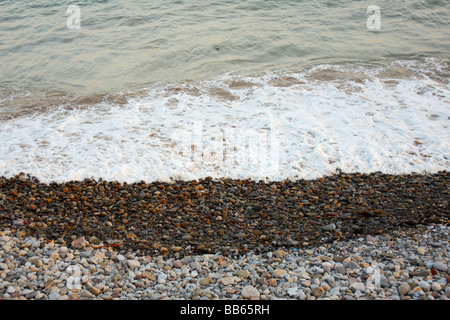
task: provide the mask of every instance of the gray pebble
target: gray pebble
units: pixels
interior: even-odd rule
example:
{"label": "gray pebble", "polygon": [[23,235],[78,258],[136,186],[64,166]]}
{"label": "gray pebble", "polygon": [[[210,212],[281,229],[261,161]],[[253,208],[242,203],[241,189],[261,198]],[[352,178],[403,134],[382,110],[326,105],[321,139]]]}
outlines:
{"label": "gray pebble", "polygon": [[339,273],[344,275],[345,273],[346,275],[346,270],[343,265],[342,263],[336,263],[334,267],[334,270]]}
{"label": "gray pebble", "polygon": [[[219,253],[187,256],[178,259],[161,256],[143,257],[135,253],[101,249],[90,250],[67,247],[57,243],[51,244],[32,238],[19,238],[0,230],[0,298],[11,299],[20,295],[28,299],[154,299],[190,299],[194,297],[202,300],[221,299],[328,299],[332,300],[347,299],[437,299],[449,299],[450,291],[445,272],[448,268],[449,259],[447,245],[450,235],[450,227],[435,227],[425,234],[416,234],[417,240],[411,240],[410,235],[397,234],[397,238],[377,237],[376,241],[370,241],[366,238],[324,244],[319,247],[283,249],[278,248],[262,254],[250,252],[241,256],[223,256]],[[439,252],[429,243],[440,243]],[[417,255],[417,247],[423,248],[424,255]],[[438,271],[438,275],[431,275],[430,267]],[[11,252],[17,253],[14,259]]]}
{"label": "gray pebble", "polygon": [[432,264],[432,266],[435,270],[439,271],[446,272],[448,268],[446,264],[440,261],[438,262],[436,262]]}
{"label": "gray pebble", "polygon": [[321,228],[325,231],[331,231],[336,229],[336,225],[334,224],[331,224],[324,226]]}

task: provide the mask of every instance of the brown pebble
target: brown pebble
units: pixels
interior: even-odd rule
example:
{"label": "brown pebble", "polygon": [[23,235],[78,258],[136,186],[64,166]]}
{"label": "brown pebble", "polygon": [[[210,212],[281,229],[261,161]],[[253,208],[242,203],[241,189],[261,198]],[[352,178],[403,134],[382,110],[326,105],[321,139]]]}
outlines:
{"label": "brown pebble", "polygon": [[[45,184],[25,175],[15,178],[0,177],[0,223],[0,230],[10,229],[12,233],[26,231],[23,236],[43,237],[44,241],[63,239],[70,245],[72,241],[84,237],[92,244],[112,245],[108,250],[140,251],[145,255],[161,254],[179,256],[194,253],[215,253],[241,255],[248,252],[273,253],[272,260],[281,259],[282,253],[275,251],[294,245],[304,250],[320,245],[381,234],[392,236],[410,230],[416,235],[426,231],[426,226],[431,224],[448,223],[445,208],[438,205],[447,202],[448,194],[449,172],[444,171],[433,174],[418,174],[394,175],[375,173],[366,174],[337,172],[333,175],[314,180],[276,181],[263,182],[246,179],[202,179],[190,181],[120,183],[111,181],[96,181],[92,179],[62,183]],[[334,225],[340,227],[332,232],[322,233],[320,226]],[[11,222],[19,219],[28,220],[26,225],[12,226]],[[98,241],[90,241],[91,237],[96,237]],[[381,255],[380,259],[391,258]],[[178,251],[170,248],[183,248]],[[336,257],[335,262],[343,261]]]}
{"label": "brown pebble", "polygon": [[151,272],[145,271],[143,272],[142,272],[141,276],[144,278],[154,281],[156,281],[157,278],[155,274]]}
{"label": "brown pebble", "polygon": [[80,249],[84,248],[87,244],[85,237],[82,237],[78,238],[73,241],[72,240],[71,246],[76,249]]}
{"label": "brown pebble", "polygon": [[176,252],[181,251],[182,249],[182,247],[176,246],[171,246],[170,249],[171,251]]}
{"label": "brown pebble", "polygon": [[316,297],[321,297],[324,292],[324,289],[321,287],[317,287],[313,289],[312,290],[312,294]]}
{"label": "brown pebble", "polygon": [[95,295],[97,295],[101,293],[101,290],[89,284],[86,284],[86,286],[89,291],[90,292]]}

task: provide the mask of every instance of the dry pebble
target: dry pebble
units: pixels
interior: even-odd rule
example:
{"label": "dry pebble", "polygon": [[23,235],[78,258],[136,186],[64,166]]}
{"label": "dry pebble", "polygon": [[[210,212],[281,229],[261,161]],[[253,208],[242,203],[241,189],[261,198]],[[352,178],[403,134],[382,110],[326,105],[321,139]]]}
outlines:
{"label": "dry pebble", "polygon": [[[0,299],[9,300],[116,300],[197,299],[270,300],[275,299],[298,300],[341,300],[350,299],[393,300],[447,300],[450,296],[449,276],[447,272],[450,259],[448,244],[450,240],[450,227],[446,225],[433,225],[417,233],[399,234],[395,238],[372,235],[376,240],[364,238],[337,242],[305,250],[301,248],[280,248],[263,254],[252,252],[232,257],[219,253],[186,256],[180,259],[164,256],[138,255],[134,252],[118,252],[115,247],[94,248],[89,242],[82,250],[32,237],[18,237],[10,230],[0,231]],[[419,247],[427,251],[426,255],[418,254]]]}

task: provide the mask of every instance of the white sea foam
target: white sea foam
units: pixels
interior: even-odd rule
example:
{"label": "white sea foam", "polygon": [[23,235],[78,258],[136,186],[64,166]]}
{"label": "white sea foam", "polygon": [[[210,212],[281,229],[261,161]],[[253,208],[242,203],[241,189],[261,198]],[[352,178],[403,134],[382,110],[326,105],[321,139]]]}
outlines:
{"label": "white sea foam", "polygon": [[132,98],[124,105],[98,104],[94,106],[69,110],[62,108],[14,118],[0,123],[0,175],[10,176],[23,172],[33,175],[45,182],[75,180],[89,178],[124,181],[167,181],[171,179],[199,179],[207,176],[218,177],[280,180],[302,178],[311,179],[332,174],[338,169],[347,172],[370,172],[379,171],[392,174],[448,170],[450,166],[450,87],[448,83],[415,74],[390,78],[389,74],[375,69],[345,70],[329,66],[321,66],[305,72],[275,72],[256,77],[224,77],[216,80],[190,83],[183,86],[162,86],[150,88],[144,97]]}

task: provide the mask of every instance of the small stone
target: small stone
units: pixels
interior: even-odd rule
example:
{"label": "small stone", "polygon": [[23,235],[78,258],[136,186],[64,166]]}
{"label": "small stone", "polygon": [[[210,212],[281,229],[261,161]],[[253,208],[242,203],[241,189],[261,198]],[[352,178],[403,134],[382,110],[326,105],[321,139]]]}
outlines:
{"label": "small stone", "polygon": [[192,240],[193,238],[194,237],[190,234],[184,234],[182,237],[183,240],[188,241]]}
{"label": "small stone", "polygon": [[370,267],[370,264],[365,262],[361,262],[360,261],[359,266],[363,268],[367,268]]}
{"label": "small stone", "polygon": [[433,263],[432,267],[436,270],[438,271],[445,272],[446,272],[448,268],[446,264],[442,262],[438,261],[440,262],[437,262]]}
{"label": "small stone", "polygon": [[358,269],[359,267],[359,266],[356,262],[352,261],[351,261],[347,264],[347,268],[349,268],[353,270],[354,269]]}
{"label": "small stone", "polygon": [[128,260],[127,262],[128,266],[132,269],[136,268],[140,266],[140,262],[136,260]]}
{"label": "small stone", "polygon": [[322,265],[323,271],[328,273],[332,272],[331,271],[332,264],[328,262],[323,262]]}
{"label": "small stone", "polygon": [[295,288],[291,288],[287,289],[287,292],[290,297],[297,297],[298,295],[298,289],[296,286]]}
{"label": "small stone", "polygon": [[305,287],[310,287],[311,285],[311,281],[307,280],[303,280],[301,283],[302,286]]}
{"label": "small stone", "polygon": [[411,290],[418,286],[418,283],[416,282],[408,282],[409,285]]}
{"label": "small stone", "polygon": [[96,287],[89,284],[86,284],[86,286],[90,293],[94,294],[92,295],[97,295],[101,293],[101,290],[97,288]]}
{"label": "small stone", "polygon": [[322,274],[324,273],[324,269],[323,269],[319,267],[315,266],[311,268],[310,271],[311,272],[314,274]]}
{"label": "small stone", "polygon": [[345,258],[342,262],[345,264],[348,264],[351,260],[352,262],[352,258],[350,257]]}
{"label": "small stone", "polygon": [[428,282],[424,281],[420,281],[419,284],[419,285],[423,290],[424,291],[429,291],[431,286]]}
{"label": "small stone", "polygon": [[324,289],[321,287],[316,287],[311,290],[311,293],[316,297],[321,297],[324,292]]}
{"label": "small stone", "polygon": [[335,271],[339,273],[344,275],[345,273],[346,275],[346,270],[343,265],[342,263],[336,263],[334,267]]}
{"label": "small stone", "polygon": [[385,275],[384,274],[380,274],[380,283],[381,287],[386,288],[390,288],[390,286],[391,286],[389,281]]}
{"label": "small stone", "polygon": [[328,256],[322,255],[318,257],[321,261],[326,261],[326,262],[334,260],[333,259],[333,258]]}
{"label": "small stone", "polygon": [[29,262],[34,265],[34,266],[39,267],[43,265],[43,262],[37,257],[33,257],[29,259],[28,262]]}
{"label": "small stone", "polygon": [[355,290],[364,290],[365,287],[364,283],[360,282],[354,282],[356,283],[352,283],[349,287],[350,289]]}
{"label": "small stone", "polygon": [[95,256],[98,260],[102,260],[106,258],[106,256],[101,252],[97,252],[95,255]]}
{"label": "small stone", "polygon": [[37,300],[45,298],[45,295],[41,292],[38,291],[35,296],[36,301]]}
{"label": "small stone", "polygon": [[298,299],[302,300],[306,299],[306,295],[303,290],[299,290],[298,293]]}
{"label": "small stone", "polygon": [[242,269],[235,272],[236,277],[237,276],[245,279],[249,278],[250,274],[248,270]]}
{"label": "small stone", "polygon": [[376,242],[377,240],[378,239],[370,235],[367,235],[366,237],[366,241],[372,244]]}
{"label": "small stone", "polygon": [[430,270],[417,270],[419,271],[414,271],[410,272],[410,276],[427,277],[431,274]]}
{"label": "small stone", "polygon": [[440,293],[434,292],[430,294],[432,295],[431,296],[436,299],[439,298],[440,295],[438,294]]}
{"label": "small stone", "polygon": [[172,246],[171,245],[170,250],[174,252],[178,252],[182,250],[182,247],[176,246]]}
{"label": "small stone", "polygon": [[259,299],[260,295],[259,291],[257,289],[250,285],[246,285],[241,292],[241,295],[246,299],[254,300]]}
{"label": "small stone", "polygon": [[72,241],[71,246],[76,249],[83,249],[87,244],[87,240],[86,242],[85,237],[80,237]]}
{"label": "small stone", "polygon": [[406,295],[410,290],[411,288],[409,284],[405,282],[403,282],[403,284],[402,282],[398,288],[398,293],[402,296]]}
{"label": "small stone", "polygon": [[10,287],[9,285],[7,289],[7,293],[8,293],[10,294],[15,292],[16,290],[16,288],[12,285]]}
{"label": "small stone", "polygon": [[420,247],[419,248],[418,246],[417,251],[420,255],[424,255],[426,251],[424,248]]}
{"label": "small stone", "polygon": [[331,231],[336,229],[336,225],[334,224],[331,224],[324,226],[321,228],[325,231]]}
{"label": "small stone", "polygon": [[166,283],[167,275],[163,273],[162,273],[158,276],[157,280],[158,278],[158,283],[163,284],[165,284]]}
{"label": "small stone", "polygon": [[423,294],[423,289],[420,287],[419,286],[415,287],[412,291],[413,295],[414,293],[418,293],[422,292]]}
{"label": "small stone", "polygon": [[219,285],[220,284],[225,285],[225,286],[230,285],[235,283],[235,281],[233,277],[224,277],[218,280]]}
{"label": "small stone", "polygon": [[274,254],[276,258],[284,258],[286,253],[282,250],[281,249],[276,251],[275,250]]}
{"label": "small stone", "polygon": [[227,293],[232,294],[236,293],[238,291],[236,290],[231,287],[226,287],[225,290]]}
{"label": "small stone", "polygon": [[324,282],[324,283],[321,284],[321,286],[325,291],[329,291],[331,288],[328,284]]}
{"label": "small stone", "polygon": [[18,298],[20,300],[27,300],[25,299],[24,298],[20,293],[21,292],[15,292],[11,294],[11,297],[16,298]]}
{"label": "small stone", "polygon": [[162,246],[159,250],[161,254],[166,254],[169,250],[169,248],[163,246],[163,248]]}
{"label": "small stone", "polygon": [[113,257],[113,259],[114,261],[119,262],[126,260],[124,259],[126,258],[122,255],[119,254]]}
{"label": "small stone", "polygon": [[283,278],[285,276],[286,272],[285,270],[281,269],[275,269],[273,273],[274,277],[279,278]]}
{"label": "small stone", "polygon": [[50,255],[50,259],[55,260],[59,258],[59,255],[57,251],[53,251]]}
{"label": "small stone", "polygon": [[118,272],[114,272],[112,276],[111,277],[111,281],[114,282],[118,282],[120,278],[120,274]]}
{"label": "small stone", "polygon": [[173,265],[173,268],[181,268],[182,266],[182,262],[179,260],[175,260],[172,265]]}
{"label": "small stone", "polygon": [[156,281],[157,279],[156,275],[154,273],[146,271],[143,271],[141,274],[142,277],[153,281]]}
{"label": "small stone", "polygon": [[0,263],[0,270],[8,270],[8,265],[5,263]]}
{"label": "small stone", "polygon": [[389,252],[381,252],[380,255],[387,258],[391,259],[395,259],[396,257],[395,255]]}
{"label": "small stone", "polygon": [[61,296],[60,295],[57,291],[53,291],[48,297],[48,299],[53,300],[59,300],[57,299]]}
{"label": "small stone", "polygon": [[206,286],[210,284],[212,280],[212,277],[208,276],[209,277],[204,278],[199,281],[199,284],[203,286]]}
{"label": "small stone", "polygon": [[432,290],[438,292],[436,291],[441,291],[441,285],[439,283],[435,282],[434,281],[431,285],[431,288]]}

